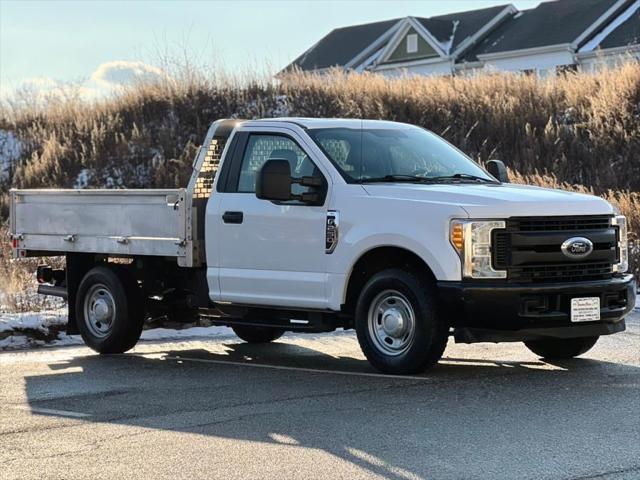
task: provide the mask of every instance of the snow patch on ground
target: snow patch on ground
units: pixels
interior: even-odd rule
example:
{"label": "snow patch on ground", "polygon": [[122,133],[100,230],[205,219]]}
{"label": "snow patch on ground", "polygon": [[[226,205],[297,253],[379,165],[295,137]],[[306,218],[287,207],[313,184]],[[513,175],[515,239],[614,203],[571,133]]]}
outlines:
{"label": "snow patch on ground", "polygon": [[21,143],[13,132],[5,130],[0,130],[0,181],[8,179],[12,164],[20,157],[23,148]]}
{"label": "snow patch on ground", "polygon": [[[38,347],[57,347],[83,344],[82,338],[78,335],[66,335],[65,328],[67,317],[67,312],[65,308],[44,312],[36,312],[9,314],[0,314],[0,350],[15,350]],[[154,328],[142,332],[141,341],[147,341],[178,340],[212,338],[216,339],[231,338],[235,336],[231,328],[218,326],[195,327],[180,329]],[[640,322],[640,295],[639,295],[634,309],[627,319],[636,322]],[[352,332],[345,332],[338,330],[333,335],[350,334]],[[49,335],[55,338],[48,339]]]}
{"label": "snow patch on ground", "polygon": [[45,312],[30,312],[24,313],[0,314],[0,350],[17,349],[45,345],[47,341],[56,338],[60,335],[60,330],[64,329],[67,322],[67,310],[63,308]]}
{"label": "snow patch on ground", "polygon": [[91,172],[89,169],[83,168],[79,173],[74,184],[74,188],[77,189],[82,189],[87,187],[89,183],[89,181],[91,177]]}
{"label": "snow patch on ground", "polygon": [[55,326],[64,326],[67,322],[67,311],[65,308],[46,312],[33,312],[5,314],[0,314],[0,333],[8,331],[37,330],[43,333],[48,333],[50,327]]}
{"label": "snow patch on ground", "polygon": [[[189,339],[215,338],[217,339],[226,338],[230,338],[234,336],[233,329],[226,327],[213,326],[211,327],[193,327],[180,330],[161,328],[152,329],[143,331],[140,341],[184,340]],[[83,345],[84,343],[80,335],[68,335],[62,330],[56,339],[52,341],[39,340],[22,333],[17,333],[6,338],[0,341],[0,350],[17,350],[38,347],[57,347],[66,346]]]}
{"label": "snow patch on ground", "polygon": [[170,339],[179,339],[201,337],[227,337],[235,335],[230,327],[212,326],[210,327],[193,327],[179,330],[164,328],[157,328],[143,331],[141,340],[154,341]]}
{"label": "snow patch on ground", "polygon": [[[0,314],[0,350],[13,350],[46,346],[56,347],[74,345],[83,345],[81,335],[69,335],[65,334],[67,319],[67,308],[60,308],[53,311],[4,314]],[[234,336],[233,329],[226,327],[212,326],[210,327],[194,327],[177,330],[166,328],[153,328],[142,332],[141,341],[149,341],[174,340],[200,338],[222,338]]]}

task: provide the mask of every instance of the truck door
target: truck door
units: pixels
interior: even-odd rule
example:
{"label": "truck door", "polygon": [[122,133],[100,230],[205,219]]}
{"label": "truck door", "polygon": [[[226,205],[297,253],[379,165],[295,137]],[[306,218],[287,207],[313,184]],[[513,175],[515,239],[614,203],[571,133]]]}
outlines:
{"label": "truck door", "polygon": [[[209,278],[210,291],[213,300],[253,305],[283,306],[309,308],[327,308],[326,283],[325,225],[327,213],[327,198],[322,206],[313,206],[296,201],[278,203],[257,198],[255,194],[256,179],[263,164],[270,159],[285,159],[289,161],[293,177],[318,176],[328,183],[329,175],[324,175],[305,147],[304,140],[292,130],[275,128],[268,131],[240,131],[235,153],[223,187],[213,194],[215,209],[207,209],[207,238],[214,238],[218,245],[217,272],[209,270],[209,277],[218,274],[219,295],[210,286],[216,282]],[[301,193],[309,188],[294,184],[293,193]],[[216,231],[209,231],[210,224]]]}

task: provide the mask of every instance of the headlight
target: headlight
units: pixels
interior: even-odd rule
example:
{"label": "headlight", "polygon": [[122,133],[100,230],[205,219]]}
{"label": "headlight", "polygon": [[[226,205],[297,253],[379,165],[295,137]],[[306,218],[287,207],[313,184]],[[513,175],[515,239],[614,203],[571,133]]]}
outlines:
{"label": "headlight", "polygon": [[628,240],[627,221],[625,216],[621,215],[618,215],[611,219],[611,224],[618,227],[618,263],[613,266],[613,271],[616,272],[623,273],[627,271],[629,266],[628,259]]}
{"label": "headlight", "polygon": [[504,229],[506,225],[504,221],[498,221],[490,220],[486,221],[480,220],[453,220],[451,223],[450,236],[451,243],[458,252],[461,257],[463,278],[506,278],[507,272],[503,270],[494,270],[492,266],[491,251],[491,232],[495,229]]}

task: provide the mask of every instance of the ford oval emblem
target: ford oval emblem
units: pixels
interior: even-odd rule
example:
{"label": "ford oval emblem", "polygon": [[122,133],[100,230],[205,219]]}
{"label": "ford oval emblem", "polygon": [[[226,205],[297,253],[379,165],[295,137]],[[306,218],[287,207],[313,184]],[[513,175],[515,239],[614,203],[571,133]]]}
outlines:
{"label": "ford oval emblem", "polygon": [[569,258],[575,260],[584,258],[591,254],[594,248],[593,244],[589,239],[582,237],[573,237],[564,241],[561,246],[561,250],[564,255]]}

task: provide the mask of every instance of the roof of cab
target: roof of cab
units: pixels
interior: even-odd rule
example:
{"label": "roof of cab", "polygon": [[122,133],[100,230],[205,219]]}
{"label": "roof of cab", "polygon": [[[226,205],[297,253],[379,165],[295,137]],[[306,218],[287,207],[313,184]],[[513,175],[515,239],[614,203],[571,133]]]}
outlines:
{"label": "roof of cab", "polygon": [[411,125],[403,123],[381,120],[348,119],[340,118],[315,118],[293,117],[283,117],[279,118],[269,118],[254,120],[243,122],[243,125],[250,126],[254,126],[277,123],[288,123],[311,129],[322,128],[349,128],[353,129],[368,128],[379,128],[394,129],[411,127]]}

